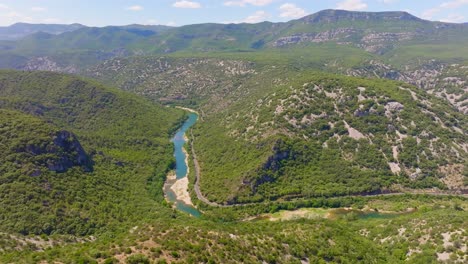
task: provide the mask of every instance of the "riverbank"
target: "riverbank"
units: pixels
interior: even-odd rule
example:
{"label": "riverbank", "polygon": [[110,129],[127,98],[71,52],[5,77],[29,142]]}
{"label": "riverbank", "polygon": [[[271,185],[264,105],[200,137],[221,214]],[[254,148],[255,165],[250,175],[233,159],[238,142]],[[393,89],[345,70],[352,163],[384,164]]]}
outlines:
{"label": "riverbank", "polygon": [[[185,177],[178,179],[176,177],[175,173],[173,174],[173,178],[175,181],[170,188],[174,193],[176,196],[176,200],[181,201],[188,205],[194,206],[189,193],[188,190],[189,181],[188,177],[190,169],[188,165],[187,167],[187,173]],[[184,147],[182,150],[185,156],[185,164],[189,165],[188,164],[188,154]],[[184,139],[187,143],[187,138],[184,133]]]}
{"label": "riverbank", "polygon": [[189,155],[185,147],[185,145],[188,140],[186,133],[196,121],[198,116],[192,110],[188,118],[176,133],[171,141],[174,143],[174,155],[176,163],[176,168],[168,174],[164,186],[164,190],[166,201],[172,204],[176,208],[197,217],[201,214],[194,206],[189,193],[189,182],[188,175],[190,170],[188,164]]}
{"label": "riverbank", "polygon": [[179,106],[175,106],[175,108],[176,108],[187,111],[193,113],[197,114],[199,117],[199,113],[196,111],[190,108],[183,107]]}
{"label": "riverbank", "polygon": [[175,182],[170,188],[174,193],[176,195],[176,199],[185,203],[185,204],[193,206],[190,196],[188,192],[188,178],[184,177],[184,178],[175,181]]}

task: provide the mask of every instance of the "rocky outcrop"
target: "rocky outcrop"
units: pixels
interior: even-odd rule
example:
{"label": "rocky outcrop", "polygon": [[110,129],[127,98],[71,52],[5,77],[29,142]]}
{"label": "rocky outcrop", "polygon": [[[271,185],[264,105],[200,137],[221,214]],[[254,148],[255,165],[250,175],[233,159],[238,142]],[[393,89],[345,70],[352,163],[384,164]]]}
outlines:
{"label": "rocky outcrop", "polygon": [[374,33],[370,33],[364,36],[358,46],[364,49],[369,52],[380,54],[383,54],[387,50],[393,48],[393,45],[399,42],[407,41],[415,38],[417,34],[410,32],[401,32],[397,33],[387,32],[376,32]]}
{"label": "rocky outcrop", "polygon": [[324,10],[314,14],[305,17],[299,20],[305,24],[326,23],[335,23],[341,21],[371,21],[375,22],[380,21],[420,21],[422,20],[406,12],[397,11],[385,12],[354,12],[343,10]]}
{"label": "rocky outcrop", "polygon": [[282,37],[273,42],[270,46],[277,47],[282,47],[287,45],[303,43],[311,42],[312,43],[318,43],[332,41],[344,41],[349,38],[356,33],[356,30],[349,28],[341,28],[322,32],[314,33],[305,33]]}
{"label": "rocky outcrop", "polygon": [[397,102],[389,102],[384,106],[385,110],[385,114],[387,117],[391,117],[393,115],[391,114],[396,114],[402,111],[404,107],[401,103]]}
{"label": "rocky outcrop", "polygon": [[397,69],[391,66],[375,60],[371,60],[365,65],[358,68],[350,69],[345,72],[347,75],[354,76],[375,78],[376,77],[401,81],[412,84],[424,90],[429,93],[446,100],[461,112],[468,115],[468,99],[466,95],[468,91],[468,66],[457,64],[446,64],[434,60],[428,61],[414,68],[407,65],[401,69]]}
{"label": "rocky outcrop", "polygon": [[363,49],[369,52],[380,54],[384,53],[398,43],[414,39],[417,35],[416,33],[408,32],[400,32],[396,33],[390,32],[365,32],[362,30],[351,28],[338,28],[336,29],[313,33],[300,33],[293,35],[281,37],[274,41],[268,46],[277,47],[282,47],[295,44],[306,43],[336,42],[338,44],[342,44],[353,45]]}
{"label": "rocky outcrop", "polygon": [[21,68],[22,70],[33,71],[50,71],[57,72],[74,73],[78,73],[79,70],[74,66],[73,65],[61,66],[55,61],[52,58],[48,57],[35,57],[37,58],[32,58],[28,60],[25,66]]}
{"label": "rocky outcrop", "polygon": [[91,161],[89,157],[77,139],[75,135],[67,131],[61,131],[56,134],[53,143],[53,151],[56,151],[58,155],[58,160],[52,160],[48,162],[48,166],[49,170],[60,172],[63,172],[74,166],[81,166],[84,170],[88,171],[92,170]]}
{"label": "rocky outcrop", "polygon": [[274,174],[280,170],[282,166],[282,162],[287,159],[291,158],[291,151],[289,148],[282,146],[286,143],[282,140],[277,140],[273,148],[273,155],[271,155],[263,165],[257,172],[259,177],[255,179],[252,183],[251,187],[253,192],[255,192],[258,186],[268,182],[274,182],[275,178]]}
{"label": "rocky outcrop", "polygon": [[[53,135],[53,139],[52,142],[37,144],[29,144],[17,149],[16,152],[25,152],[32,156],[36,156],[38,160],[37,165],[45,167],[51,171],[59,172],[65,172],[71,168],[76,166],[84,168],[82,170],[89,172],[93,170],[92,161],[88,154],[85,151],[74,134],[68,131],[62,130]],[[38,174],[36,169],[35,174]]]}

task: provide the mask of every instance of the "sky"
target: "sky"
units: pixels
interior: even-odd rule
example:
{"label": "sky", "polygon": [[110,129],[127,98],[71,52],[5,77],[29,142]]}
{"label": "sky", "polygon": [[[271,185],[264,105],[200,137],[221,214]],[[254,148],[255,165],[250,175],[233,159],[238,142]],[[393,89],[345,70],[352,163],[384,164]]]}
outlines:
{"label": "sky", "polygon": [[425,19],[448,22],[468,22],[468,0],[0,0],[0,26],[7,26],[17,22],[64,24],[79,23],[89,26],[124,25],[133,24],[153,24],[176,26],[209,22],[222,23],[256,23],[264,21],[280,22],[295,19],[326,9],[340,9],[358,11],[406,11],[412,14]]}

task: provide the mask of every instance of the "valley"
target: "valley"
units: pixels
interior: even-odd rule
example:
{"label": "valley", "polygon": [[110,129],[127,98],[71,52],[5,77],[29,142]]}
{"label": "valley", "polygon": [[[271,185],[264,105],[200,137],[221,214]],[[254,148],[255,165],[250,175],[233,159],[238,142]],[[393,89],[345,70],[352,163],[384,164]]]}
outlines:
{"label": "valley", "polygon": [[200,24],[181,26],[151,26],[141,25],[90,27],[79,24],[63,25],[17,24],[0,29],[0,89],[0,263],[465,263],[468,259],[468,196],[468,24],[426,21],[406,12],[363,12],[326,9],[304,17],[278,23]]}

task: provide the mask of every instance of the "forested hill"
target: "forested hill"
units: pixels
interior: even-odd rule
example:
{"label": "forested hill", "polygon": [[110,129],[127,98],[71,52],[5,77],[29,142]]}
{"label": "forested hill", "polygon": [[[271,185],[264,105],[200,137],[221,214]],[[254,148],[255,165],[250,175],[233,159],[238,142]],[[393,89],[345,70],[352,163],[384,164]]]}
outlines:
{"label": "forested hill", "polygon": [[162,209],[162,186],[166,172],[172,165],[172,147],[169,141],[170,135],[183,117],[182,112],[157,105],[139,97],[106,87],[93,81],[56,73],[0,71],[0,183],[0,213],[2,220],[0,226],[2,232],[27,234],[48,234],[85,236],[125,227],[129,222],[141,219],[142,212],[147,213],[149,207]]}
{"label": "forested hill", "polygon": [[[203,106],[206,117],[197,128],[195,135],[195,148],[201,162],[202,173],[201,188],[208,198],[220,202],[235,202],[258,201],[288,197],[330,196],[377,192],[387,189],[397,191],[402,187],[413,188],[433,188],[459,190],[466,190],[465,166],[468,156],[466,141],[466,116],[452,109],[448,104],[409,85],[391,81],[369,80],[318,73],[304,72],[296,74],[291,73],[282,75],[278,73],[272,81],[258,74],[251,78],[236,94],[249,93],[249,95],[213,113],[213,104]],[[262,92],[254,92],[257,86],[264,87]]]}

